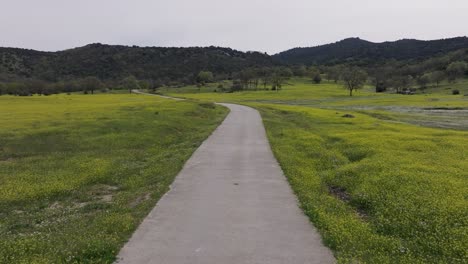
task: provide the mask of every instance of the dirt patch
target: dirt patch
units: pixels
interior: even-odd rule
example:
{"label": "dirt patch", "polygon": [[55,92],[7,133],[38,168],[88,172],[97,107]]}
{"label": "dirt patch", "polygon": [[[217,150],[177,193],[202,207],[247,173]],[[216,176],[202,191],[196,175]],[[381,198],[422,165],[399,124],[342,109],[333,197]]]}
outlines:
{"label": "dirt patch", "polygon": [[104,202],[108,203],[112,202],[113,198],[113,195],[111,194],[105,194],[107,195],[102,195],[100,198],[102,202]]}
{"label": "dirt patch", "polygon": [[355,116],[350,114],[345,114],[341,117],[346,118],[355,118]]}
{"label": "dirt patch", "polygon": [[113,198],[114,198],[115,192],[119,190],[118,186],[107,185],[103,184],[98,184],[100,185],[93,186],[90,191],[89,193],[93,200],[98,200],[102,202],[108,203],[112,202]]}
{"label": "dirt patch", "polygon": [[135,200],[130,203],[130,206],[133,208],[137,206],[143,202],[149,200],[151,198],[151,194],[150,193],[146,193],[146,194],[138,196]]}
{"label": "dirt patch", "polygon": [[337,186],[329,186],[328,189],[329,189],[329,193],[336,197],[337,198],[347,203],[351,200],[351,198],[349,194],[348,194],[344,188]]}
{"label": "dirt patch", "polygon": [[351,197],[349,193],[347,193],[346,189],[342,187],[336,186],[328,186],[329,192],[332,195],[342,201],[352,206],[354,209],[356,213],[361,220],[366,221],[368,220],[369,216],[365,210],[363,208],[357,207],[351,203]]}
{"label": "dirt patch", "polygon": [[82,208],[88,205],[90,203],[88,202],[77,202],[73,204],[73,207],[76,208]]}
{"label": "dirt patch", "polygon": [[63,207],[60,203],[56,201],[56,202],[53,203],[47,208],[52,210],[59,209],[63,208]]}

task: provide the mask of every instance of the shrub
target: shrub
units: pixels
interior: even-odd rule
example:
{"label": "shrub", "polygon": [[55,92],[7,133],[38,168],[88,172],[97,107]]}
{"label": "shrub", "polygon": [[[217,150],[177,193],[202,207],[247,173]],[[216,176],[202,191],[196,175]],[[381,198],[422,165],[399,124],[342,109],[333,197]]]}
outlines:
{"label": "shrub", "polygon": [[322,79],[320,74],[318,72],[313,78],[314,83],[318,84],[321,83]]}

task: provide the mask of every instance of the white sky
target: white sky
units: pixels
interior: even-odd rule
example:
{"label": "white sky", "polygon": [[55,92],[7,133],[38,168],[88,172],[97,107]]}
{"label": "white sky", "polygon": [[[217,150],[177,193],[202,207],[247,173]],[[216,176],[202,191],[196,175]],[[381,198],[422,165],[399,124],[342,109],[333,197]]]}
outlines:
{"label": "white sky", "polygon": [[250,50],[264,51],[271,54],[299,46],[313,46],[337,41],[349,37],[357,37],[376,42],[405,38],[434,39],[468,35],[468,0],[309,0],[114,0],[0,0],[0,46],[17,47],[51,51],[64,49],[96,43],[148,46],[224,46],[245,51]]}

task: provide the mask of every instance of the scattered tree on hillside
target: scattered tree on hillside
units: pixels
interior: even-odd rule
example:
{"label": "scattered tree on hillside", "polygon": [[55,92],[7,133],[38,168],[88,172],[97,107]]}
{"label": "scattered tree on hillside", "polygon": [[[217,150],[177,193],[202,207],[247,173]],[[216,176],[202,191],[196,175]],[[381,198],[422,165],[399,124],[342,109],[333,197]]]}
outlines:
{"label": "scattered tree on hillside", "polygon": [[248,89],[254,86],[255,81],[253,81],[257,78],[256,76],[256,72],[255,70],[251,68],[248,68],[243,70],[237,74],[239,81],[240,79],[241,84],[243,87],[243,89]]}
{"label": "scattered tree on hillside", "polygon": [[408,75],[404,76],[397,76],[391,79],[390,82],[390,86],[394,88],[396,92],[397,93],[401,93],[405,90],[409,89],[413,83],[413,78],[411,75]]}
{"label": "scattered tree on hillside", "polygon": [[292,77],[293,75],[291,69],[285,67],[282,67],[274,69],[272,75],[271,74],[272,89],[277,91],[281,89],[285,81]]}
{"label": "scattered tree on hillside", "polygon": [[326,75],[328,80],[331,80],[335,82],[336,84],[340,79],[341,74],[342,70],[341,67],[337,66],[334,66],[326,68]]}
{"label": "scattered tree on hillside", "polygon": [[431,82],[436,84],[436,86],[439,86],[442,81],[446,78],[446,74],[442,71],[435,71],[431,73],[430,72],[430,76]]}
{"label": "scattered tree on hillside", "polygon": [[294,76],[302,77],[306,76],[307,73],[307,69],[304,65],[300,64],[302,65],[297,65],[292,68],[292,73],[293,71]]}
{"label": "scattered tree on hillside", "polygon": [[345,84],[345,89],[349,90],[350,96],[352,96],[354,91],[363,87],[367,80],[367,73],[359,68],[355,67],[352,67],[342,73],[342,78]]}
{"label": "scattered tree on hillside", "polygon": [[140,87],[138,81],[135,77],[136,76],[131,75],[122,80],[122,86],[130,91],[128,92],[131,93],[132,93],[132,90],[136,90],[141,88]]}
{"label": "scattered tree on hillside", "polygon": [[140,80],[139,79],[138,84],[140,88],[141,89],[145,90],[149,90],[151,85],[152,80]]}
{"label": "scattered tree on hillside", "polygon": [[199,84],[203,85],[207,83],[212,82],[214,79],[213,73],[209,71],[201,71],[197,76],[196,80]]}
{"label": "scattered tree on hillside", "polygon": [[427,86],[431,81],[431,75],[427,73],[421,76],[417,79],[417,83],[419,84],[420,88],[424,89],[428,87]]}
{"label": "scattered tree on hillside", "polygon": [[446,70],[448,76],[448,80],[451,82],[455,82],[457,78],[459,78],[463,76],[467,70],[468,68],[467,63],[463,61],[457,61],[450,64],[449,64]]}
{"label": "scattered tree on hillside", "polygon": [[263,67],[264,68],[260,68],[257,72],[262,84],[264,89],[267,89],[267,86],[270,81],[271,75],[270,76],[271,70],[269,68]]}
{"label": "scattered tree on hillside", "polygon": [[94,91],[99,89],[102,87],[102,83],[98,78],[93,76],[90,76],[83,79],[83,88],[85,93],[91,92],[91,94],[94,94]]}

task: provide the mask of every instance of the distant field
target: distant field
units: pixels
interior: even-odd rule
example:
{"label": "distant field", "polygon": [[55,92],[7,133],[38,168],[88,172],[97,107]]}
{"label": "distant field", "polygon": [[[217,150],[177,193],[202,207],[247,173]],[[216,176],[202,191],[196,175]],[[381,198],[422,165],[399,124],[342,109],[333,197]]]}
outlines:
{"label": "distant field", "polygon": [[[339,263],[468,263],[468,173],[468,112],[468,96],[452,95],[443,89],[434,90],[432,94],[407,95],[387,94],[375,94],[368,88],[357,93],[355,97],[350,98],[341,86],[331,83],[316,85],[304,80],[295,79],[281,91],[250,91],[235,93],[176,93],[172,95],[218,102],[236,102],[260,109],[273,150],[281,165],[305,212],[320,231],[326,244],[333,249]],[[355,118],[344,118],[345,114],[352,114]]]}
{"label": "distant field", "polygon": [[[438,88],[428,88],[425,93],[419,93],[415,95],[404,95],[388,93],[376,93],[369,87],[359,90],[354,97],[350,97],[342,85],[328,82],[317,85],[306,79],[293,79],[279,92],[267,90],[249,91],[230,93],[212,92],[210,87],[201,88],[201,92],[195,87],[187,87],[170,90],[169,95],[210,101],[248,103],[255,102],[304,106],[316,108],[359,111],[390,122],[403,122],[432,127],[451,128],[461,130],[468,130],[468,95],[468,82],[459,82],[455,84],[460,89],[461,95],[452,95],[451,90],[447,90],[448,84],[443,84]],[[466,87],[463,91],[462,87]]]}
{"label": "distant field", "polygon": [[190,155],[221,121],[227,113],[226,109],[209,104],[200,104],[192,102],[179,102],[153,97],[123,94],[119,95],[67,95],[20,97],[0,96],[0,198],[0,263],[111,263],[119,249],[144,217],[160,198]]}

